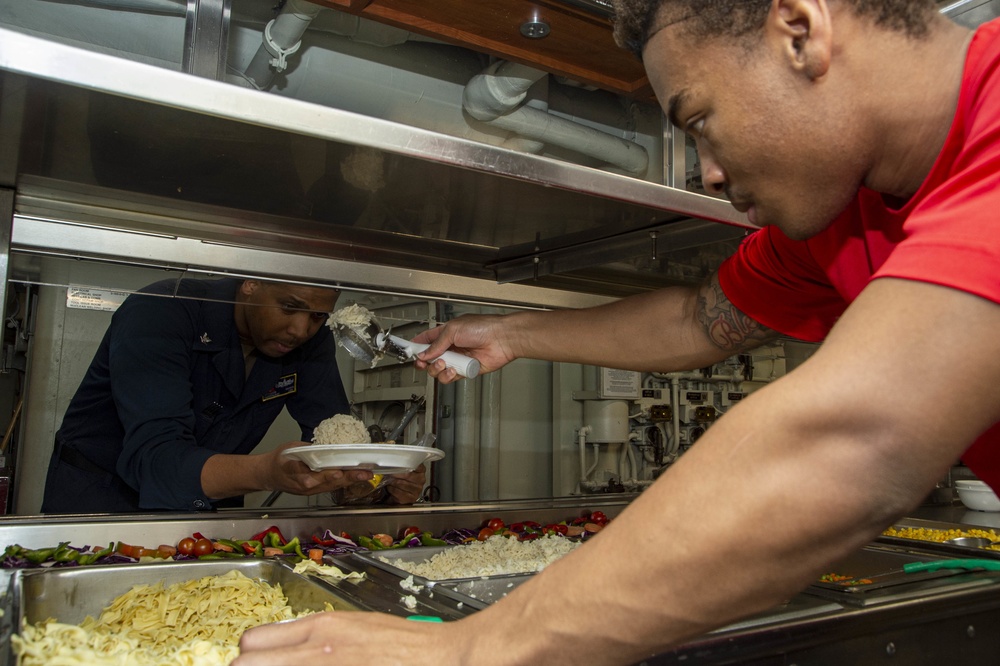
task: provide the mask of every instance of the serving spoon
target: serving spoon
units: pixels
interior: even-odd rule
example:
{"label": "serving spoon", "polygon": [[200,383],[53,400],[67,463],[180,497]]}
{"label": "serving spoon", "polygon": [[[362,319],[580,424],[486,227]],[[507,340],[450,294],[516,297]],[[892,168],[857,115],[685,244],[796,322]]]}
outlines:
{"label": "serving spoon", "polygon": [[[331,327],[337,335],[338,342],[355,359],[372,366],[388,352],[402,361],[416,358],[418,354],[426,349],[431,345],[405,340],[384,331],[374,316],[370,312],[368,324],[361,326],[352,326],[339,321],[331,321]],[[447,367],[453,368],[459,374],[468,378],[474,378],[479,374],[480,364],[478,360],[452,351],[447,351],[432,361],[443,360]]]}

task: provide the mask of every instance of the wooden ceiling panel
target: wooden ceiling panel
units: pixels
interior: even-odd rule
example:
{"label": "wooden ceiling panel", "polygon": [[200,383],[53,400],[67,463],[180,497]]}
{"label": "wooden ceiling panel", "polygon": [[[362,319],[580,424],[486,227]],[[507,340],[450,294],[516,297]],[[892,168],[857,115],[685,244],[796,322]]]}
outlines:
{"label": "wooden ceiling panel", "polygon": [[[553,0],[433,0],[321,0],[321,4],[347,11],[367,18],[491,55],[533,66],[543,70],[617,93],[644,99],[652,99],[652,92],[641,64],[635,57],[614,43],[611,24],[608,19]],[[549,31],[545,37],[534,39],[521,34],[521,25],[532,21],[541,21],[548,25]]]}

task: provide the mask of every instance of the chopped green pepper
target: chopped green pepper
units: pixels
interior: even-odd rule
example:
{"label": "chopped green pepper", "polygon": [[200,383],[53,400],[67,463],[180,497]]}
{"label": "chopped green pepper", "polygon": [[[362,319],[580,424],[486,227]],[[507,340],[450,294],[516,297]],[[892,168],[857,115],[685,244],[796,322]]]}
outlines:
{"label": "chopped green pepper", "polygon": [[81,565],[90,564],[101,558],[111,554],[113,551],[113,543],[109,543],[108,547],[92,553],[83,554],[79,557],[78,561]]}
{"label": "chopped green pepper", "polygon": [[229,547],[234,549],[234,552],[243,553],[243,549],[241,545],[237,542],[233,540],[220,538],[216,541]]}
{"label": "chopped green pepper", "polygon": [[420,536],[420,541],[423,546],[443,546],[448,545],[447,542],[441,539],[434,538],[430,532],[423,532]]}
{"label": "chopped green pepper", "polygon": [[60,547],[66,546],[69,542],[64,542],[56,547],[34,550],[24,550],[21,554],[23,557],[33,563],[40,564],[51,558]]}
{"label": "chopped green pepper", "polygon": [[262,541],[265,546],[279,548],[283,547],[284,543],[279,534],[275,532],[267,532]]}
{"label": "chopped green pepper", "polygon": [[306,557],[301,548],[299,537],[297,536],[283,546],[278,546],[284,554],[294,553],[303,559]]}
{"label": "chopped green pepper", "polygon": [[212,553],[198,556],[198,560],[207,560],[228,559],[239,558],[241,559],[245,556],[241,553],[232,553],[224,551],[216,551]]}
{"label": "chopped green pepper", "polygon": [[257,540],[250,540],[238,542],[245,553],[254,557],[263,557],[263,548],[261,542]]}
{"label": "chopped green pepper", "polygon": [[68,542],[60,544],[53,554],[53,559],[57,562],[65,562],[78,561],[81,554],[75,549],[68,547]]}

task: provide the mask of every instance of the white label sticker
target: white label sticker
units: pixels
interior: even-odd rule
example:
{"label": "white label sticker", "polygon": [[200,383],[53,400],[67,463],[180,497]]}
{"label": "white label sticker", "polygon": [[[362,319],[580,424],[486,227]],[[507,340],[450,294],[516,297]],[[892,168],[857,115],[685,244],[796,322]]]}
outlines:
{"label": "white label sticker", "polygon": [[71,285],[67,289],[67,308],[115,312],[130,292],[117,291],[90,287]]}
{"label": "white label sticker", "polygon": [[617,398],[628,398],[635,399],[639,397],[641,376],[639,372],[606,368],[601,368],[601,385],[599,394],[602,399]]}

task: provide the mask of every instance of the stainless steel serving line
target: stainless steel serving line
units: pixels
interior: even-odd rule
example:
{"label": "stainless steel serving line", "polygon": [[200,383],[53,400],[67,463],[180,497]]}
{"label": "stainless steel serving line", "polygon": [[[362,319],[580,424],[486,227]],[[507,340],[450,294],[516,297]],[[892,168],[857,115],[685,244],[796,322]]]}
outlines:
{"label": "stainless steel serving line", "polygon": [[[650,666],[673,664],[768,664],[827,665],[882,663],[912,664],[971,663],[975,658],[988,662],[1000,649],[1000,578],[993,572],[954,570],[945,575],[898,577],[889,585],[873,585],[870,595],[862,599],[856,590],[817,583],[774,608],[708,634],[677,649],[641,662]],[[172,544],[195,531],[216,537],[244,538],[275,524],[289,537],[307,538],[328,529],[356,534],[397,533],[405,526],[414,525],[437,534],[454,527],[477,527],[490,518],[514,521],[558,522],[596,509],[615,517],[627,504],[624,498],[597,498],[584,504],[578,499],[504,502],[473,505],[414,506],[389,509],[236,511],[193,516],[187,515],[25,517],[0,521],[0,545],[50,546],[61,540],[77,545],[119,540],[154,547],[160,543]],[[379,560],[377,551],[367,555],[344,555],[333,560],[341,569],[366,573],[364,582],[317,582],[350,607],[402,615],[423,614],[454,621],[500,600],[532,576],[504,576],[433,582],[415,576],[417,588],[399,586],[407,573]],[[901,563],[975,557],[1000,561],[1000,552],[903,539],[883,537],[839,565],[866,576],[897,568]],[[87,569],[128,574],[121,581],[140,582],[147,571],[153,583],[162,572],[186,571],[183,563],[92,567]],[[0,576],[8,604],[24,597],[24,581],[12,586],[12,569]],[[900,520],[898,527],[966,528],[970,525],[920,519]],[[235,560],[214,562],[213,568],[262,566]],[[402,554],[390,553],[409,560],[426,559],[417,548]],[[5,644],[0,664],[10,657]],[[100,574],[76,574],[100,579]]]}

